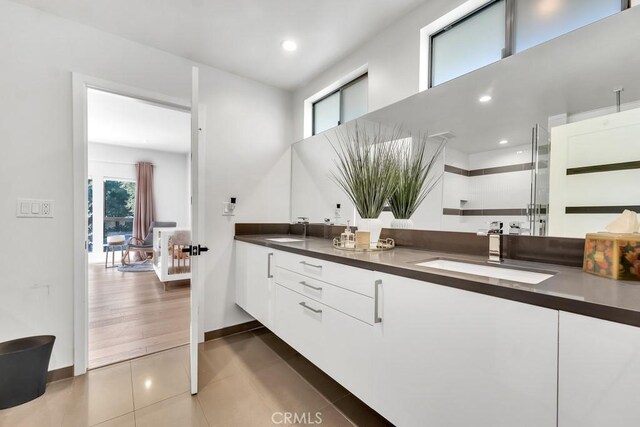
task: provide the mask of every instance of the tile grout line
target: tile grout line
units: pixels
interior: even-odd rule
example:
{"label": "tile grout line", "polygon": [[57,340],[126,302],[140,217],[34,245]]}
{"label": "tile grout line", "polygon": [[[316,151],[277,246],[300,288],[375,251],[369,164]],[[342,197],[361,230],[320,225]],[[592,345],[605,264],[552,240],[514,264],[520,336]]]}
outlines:
{"label": "tile grout line", "polygon": [[329,403],[324,408],[345,397],[352,393],[319,368],[300,353],[296,353],[304,358],[315,367],[319,370],[325,375],[342,387],[347,391],[347,394],[339,397],[332,401],[327,398],[312,384],[303,376],[292,367],[287,361],[287,359],[281,358],[290,369],[297,375],[314,390]]}
{"label": "tile grout line", "polygon": [[328,405],[321,408],[320,411],[321,412],[329,407],[331,407],[337,411],[345,419],[352,425],[355,427],[358,427],[356,423],[353,421],[340,410],[334,403],[345,398],[354,395],[350,392],[345,395],[338,398],[332,402],[328,404]]}
{"label": "tile grout line", "polygon": [[[233,335],[237,335],[246,333],[250,333],[251,337],[258,340],[268,348],[276,356],[274,360],[261,367],[254,370],[254,372],[258,372],[268,368],[279,362],[283,363],[293,372],[295,376],[302,380],[302,382],[308,386],[323,399],[325,404],[316,410],[321,411],[327,408],[332,407],[339,412],[341,416],[347,420],[351,425],[356,426],[353,421],[332,404],[352,394],[347,389],[347,394],[338,397],[334,400],[330,400],[303,376],[298,372],[288,363],[288,359],[284,358],[263,341],[253,332],[256,329],[248,331],[244,331]],[[240,366],[240,372],[208,382],[206,386],[220,381],[226,379],[237,377],[245,377],[251,387],[256,393],[260,400],[269,410],[273,410],[269,402],[263,394],[257,387],[252,379],[245,376],[250,372],[247,368]],[[202,407],[202,402],[197,395],[198,402]],[[290,359],[298,355],[305,357],[297,352]],[[206,417],[205,411],[203,410],[207,422],[212,425]],[[333,378],[329,377],[332,381],[336,381]],[[321,372],[325,375],[328,375],[323,371]],[[233,363],[238,363],[235,359]]]}
{"label": "tile grout line", "polygon": [[204,410],[200,401],[198,393],[195,395],[191,395],[189,390],[190,398],[195,399],[196,405],[200,411],[207,425],[207,427],[213,427],[214,425],[207,419],[206,414]]}
{"label": "tile grout line", "polygon": [[[319,410],[321,411],[329,407],[331,407],[337,411],[343,418],[347,420],[347,422],[354,426],[354,427],[358,427],[357,426],[354,421],[353,421],[336,406],[332,403]],[[348,395],[344,396],[339,399],[336,400],[336,402],[341,399],[347,397],[352,394],[349,393]]]}
{"label": "tile grout line", "polygon": [[[141,408],[136,408],[135,405],[135,398],[134,401],[134,412],[138,410],[144,409],[154,405],[176,397],[188,392],[190,393],[190,389],[186,389],[188,390],[183,391],[171,396],[166,397],[157,401],[140,407]],[[132,396],[133,394],[133,378],[132,380]],[[131,370],[131,375],[132,373],[132,368]],[[188,374],[187,377],[188,379]]]}
{"label": "tile grout line", "polygon": [[[248,383],[249,387],[253,390],[260,401],[268,410],[272,411],[274,410],[267,399],[254,383],[254,381],[247,375],[251,373],[251,371],[243,366],[239,366],[239,372],[234,374],[208,382],[206,386],[220,381],[226,379],[237,377],[242,377]],[[232,335],[246,334],[247,333],[254,339],[258,340],[268,348],[275,356],[274,360],[255,370],[254,373],[270,367],[279,362],[283,362],[291,369],[295,372],[286,362],[282,357],[259,338],[253,331],[264,327],[260,328],[256,328],[252,330],[240,332]],[[239,363],[234,359],[238,358],[234,356],[233,363]],[[209,422],[207,418],[208,425],[214,425]],[[199,403],[202,404],[198,396]]]}
{"label": "tile grout line", "polygon": [[[286,359],[281,356],[270,347],[264,341],[260,340],[262,342],[273,351],[280,360],[286,364],[289,369],[290,369],[317,393],[326,401],[329,403],[320,409],[323,409],[329,406],[333,405],[333,403],[339,400],[352,394],[350,391],[345,388],[347,394],[339,397],[332,401],[327,398],[312,384],[289,364],[287,359]],[[289,360],[298,355],[311,363],[315,367],[323,373],[321,374],[327,375],[330,379],[338,384],[342,387],[340,384],[310,361],[308,359],[291,347],[297,353],[289,358]],[[258,369],[258,371],[267,367],[268,366]],[[258,338],[254,333],[254,337]],[[276,337],[278,336],[274,334]]]}
{"label": "tile grout line", "polygon": [[200,397],[199,392],[196,396],[196,398],[197,402],[201,409],[205,420],[208,426],[213,426],[213,425],[207,417],[206,413],[203,408],[202,403],[200,400]]}
{"label": "tile grout line", "polygon": [[[223,376],[210,381],[205,385],[201,388],[203,389],[210,384],[218,382],[222,380],[231,378],[238,375],[244,375],[249,373],[247,368],[242,365],[236,360],[238,357],[234,355],[232,361],[233,364],[238,366],[240,372],[228,374],[227,376]],[[275,363],[279,361],[286,361],[282,357],[263,342],[269,349],[271,351],[275,354],[276,358],[272,361],[259,368],[255,369],[255,373],[271,366]],[[233,335],[236,335],[250,332],[252,331],[245,331]],[[253,334],[250,335],[258,340],[259,338]],[[206,359],[207,358],[204,354],[202,357]],[[230,345],[226,344],[224,345],[228,347]],[[216,340],[205,341],[210,342]],[[220,338],[226,338],[225,336]]]}
{"label": "tile grout line", "polygon": [[133,367],[131,361],[128,362],[130,371],[131,395],[134,420],[134,425],[137,426],[136,415],[136,410],[134,393],[133,374]]}
{"label": "tile grout line", "polygon": [[[320,413],[321,411],[327,408],[332,407],[344,418],[351,424],[357,427],[355,423],[337,407],[334,404],[334,403],[353,394],[345,388],[347,390],[347,394],[339,397],[332,401],[327,398],[312,384],[303,376],[298,372],[288,363],[288,359],[282,357],[276,353],[279,359],[285,363],[289,369],[290,369],[307,384],[327,402],[327,404],[319,409]],[[319,368],[318,368],[323,374],[328,376],[332,381],[336,381]],[[304,357],[304,356],[296,351],[297,355]],[[313,362],[309,361],[313,366],[317,367]],[[258,391],[258,392],[262,399],[262,394]],[[264,344],[270,348],[266,343]],[[267,366],[259,369],[263,369]],[[291,357],[292,359],[295,355]]]}
{"label": "tile grout line", "polygon": [[[261,370],[273,366],[277,362],[283,362],[286,366],[289,369],[298,377],[325,401],[327,404],[318,409],[321,410],[333,404],[329,399],[328,399],[315,387],[291,366],[287,361],[287,360],[278,355],[274,350],[270,350],[274,352],[279,360],[277,360],[272,363],[261,368],[256,370],[256,372]],[[262,393],[258,390],[256,390],[262,399]],[[253,381],[249,380],[254,388]],[[305,356],[299,355],[303,357]],[[267,402],[264,403],[267,404]]]}
{"label": "tile grout line", "polygon": [[135,411],[131,411],[123,414],[118,415],[99,422],[100,423],[88,425],[90,426],[88,427],[98,427],[103,424],[114,420],[121,417],[125,416],[129,414],[134,414]]}

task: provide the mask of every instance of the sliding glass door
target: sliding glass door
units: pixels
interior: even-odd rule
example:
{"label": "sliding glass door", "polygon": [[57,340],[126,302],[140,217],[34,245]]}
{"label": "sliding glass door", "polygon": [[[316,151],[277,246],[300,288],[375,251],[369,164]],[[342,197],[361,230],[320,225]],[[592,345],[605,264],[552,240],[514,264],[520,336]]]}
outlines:
{"label": "sliding glass door", "polygon": [[134,181],[121,179],[105,179],[103,185],[104,193],[103,240],[102,245],[107,244],[107,237],[115,235],[121,235],[125,236],[125,241],[131,237],[133,232],[133,220],[135,205],[136,184]]}

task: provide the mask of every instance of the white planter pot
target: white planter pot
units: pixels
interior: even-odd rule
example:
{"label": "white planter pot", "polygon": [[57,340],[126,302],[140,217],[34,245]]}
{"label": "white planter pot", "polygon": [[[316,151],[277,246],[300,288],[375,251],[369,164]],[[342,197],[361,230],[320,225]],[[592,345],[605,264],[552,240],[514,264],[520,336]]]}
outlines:
{"label": "white planter pot", "polygon": [[391,228],[400,229],[412,229],[414,228],[413,221],[410,219],[393,219],[391,222]]}
{"label": "white planter pot", "polygon": [[373,219],[361,219],[358,223],[358,230],[365,231],[370,231],[370,242],[372,245],[377,244],[381,233],[382,227],[382,221],[378,218]]}

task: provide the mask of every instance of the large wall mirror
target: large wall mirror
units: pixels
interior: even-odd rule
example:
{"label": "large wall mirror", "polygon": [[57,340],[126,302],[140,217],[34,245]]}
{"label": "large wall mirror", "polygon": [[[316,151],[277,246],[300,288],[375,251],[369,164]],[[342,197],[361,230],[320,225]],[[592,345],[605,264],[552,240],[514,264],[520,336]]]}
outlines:
{"label": "large wall mirror", "polygon": [[[640,7],[635,7],[437,86],[362,117],[357,121],[365,126],[392,128],[400,125],[410,136],[447,134],[449,139],[438,164],[442,179],[411,219],[416,229],[474,232],[486,229],[489,221],[503,221],[505,233],[546,236],[583,237],[588,232],[602,231],[607,224],[626,208],[640,210],[640,114]],[[349,219],[357,225],[357,215],[347,197],[329,177],[334,167],[335,152],[332,147],[337,132],[346,132],[353,123],[347,123],[292,145],[292,221],[304,216],[314,223],[329,222],[343,224]],[[393,218],[390,212],[383,212],[381,218],[387,228]],[[490,102],[480,102],[481,96],[491,96]],[[624,88],[617,99],[616,88]]]}

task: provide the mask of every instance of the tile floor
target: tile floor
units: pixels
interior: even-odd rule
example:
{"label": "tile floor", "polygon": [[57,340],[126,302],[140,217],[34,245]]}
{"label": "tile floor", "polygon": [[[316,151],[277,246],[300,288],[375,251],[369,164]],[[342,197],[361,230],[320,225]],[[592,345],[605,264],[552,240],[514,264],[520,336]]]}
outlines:
{"label": "tile floor", "polygon": [[[284,418],[286,411],[307,415],[306,424],[325,426],[381,426],[389,423],[265,328],[206,342],[200,347],[199,364],[200,391],[197,396],[190,396],[188,347],[184,346],[141,358],[89,371],[87,375],[50,384],[45,395],[35,400],[11,409],[0,410],[0,427],[82,427],[89,426],[112,427],[189,427],[294,425],[294,420]],[[315,417],[316,411],[320,413],[321,424]],[[304,419],[295,425],[305,425]]]}

